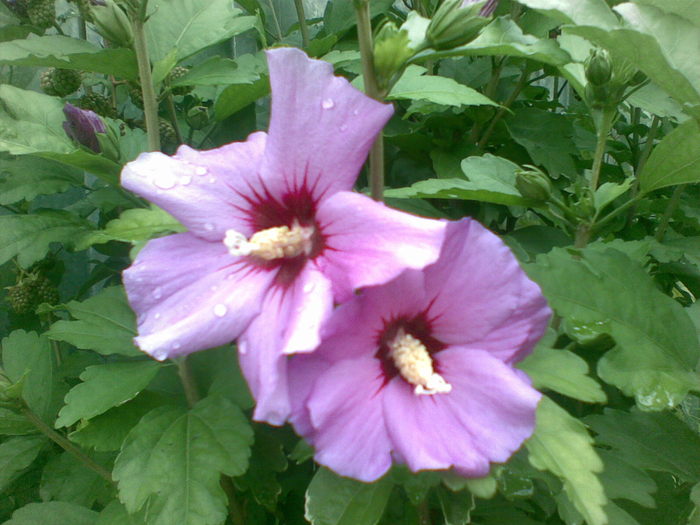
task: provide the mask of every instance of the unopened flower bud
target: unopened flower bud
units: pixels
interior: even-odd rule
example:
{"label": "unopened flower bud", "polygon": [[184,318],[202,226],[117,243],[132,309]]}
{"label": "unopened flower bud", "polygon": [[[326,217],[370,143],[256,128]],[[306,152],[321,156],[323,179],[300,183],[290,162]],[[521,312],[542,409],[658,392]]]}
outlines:
{"label": "unopened flower bud", "polygon": [[97,114],[89,110],[83,110],[67,102],[63,110],[67,120],[62,124],[67,135],[77,142],[97,153],[101,152],[101,148],[96,133],[106,133],[106,128],[103,122]]}
{"label": "unopened flower bud", "polygon": [[112,0],[105,0],[105,5],[94,5],[91,9],[91,14],[98,32],[107,40],[122,47],[130,47],[133,41],[133,34],[130,21],[126,13]]}
{"label": "unopened flower bud", "polygon": [[610,80],[612,76],[612,64],[608,51],[603,49],[593,49],[585,64],[585,71],[586,77],[590,83],[596,86],[601,86],[607,84]]}
{"label": "unopened flower bud", "polygon": [[414,52],[411,48],[408,33],[407,31],[398,29],[393,22],[387,21],[378,30],[374,40],[374,64],[378,83],[381,88],[385,88],[389,86],[394,75],[403,69],[405,62],[410,59]]}
{"label": "unopened flower bud", "polygon": [[529,170],[520,170],[516,172],[516,187],[522,196],[533,201],[544,202],[548,200],[552,192],[551,184],[547,176],[540,170],[532,166],[528,166]]}
{"label": "unopened flower bud", "polygon": [[481,29],[491,21],[490,17],[481,15],[482,9],[487,7],[484,0],[472,3],[461,0],[446,0],[437,11],[429,24],[426,36],[430,46],[436,49],[451,49],[470,42],[477,36]]}
{"label": "unopened flower bud", "polygon": [[193,107],[189,109],[186,115],[186,121],[189,126],[193,129],[198,130],[203,128],[209,123],[209,118],[208,107],[199,105]]}

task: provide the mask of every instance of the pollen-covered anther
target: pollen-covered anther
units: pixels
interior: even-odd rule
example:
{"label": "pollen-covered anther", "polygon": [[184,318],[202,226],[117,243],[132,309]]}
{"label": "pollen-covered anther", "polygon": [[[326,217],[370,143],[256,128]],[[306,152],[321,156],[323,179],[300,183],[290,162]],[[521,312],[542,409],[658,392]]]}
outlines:
{"label": "pollen-covered anther", "polygon": [[430,395],[440,393],[449,393],[453,387],[440,375],[434,372],[432,359],[428,351],[421,341],[400,329],[396,336],[389,345],[390,353],[395,365],[404,379],[415,386],[414,393],[418,395]]}
{"label": "pollen-covered anther", "polygon": [[230,254],[238,256],[254,256],[266,260],[271,260],[296,257],[303,254],[310,255],[312,243],[313,228],[300,226],[298,223],[294,223],[291,228],[287,226],[274,227],[258,231],[248,239],[242,234],[234,230],[226,231],[224,242]]}

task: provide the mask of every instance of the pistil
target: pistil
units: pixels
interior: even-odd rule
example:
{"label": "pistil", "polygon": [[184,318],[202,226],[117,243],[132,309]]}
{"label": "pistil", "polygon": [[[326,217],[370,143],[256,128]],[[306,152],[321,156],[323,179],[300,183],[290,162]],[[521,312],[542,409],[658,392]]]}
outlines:
{"label": "pistil", "polygon": [[242,234],[234,230],[227,230],[224,243],[232,255],[241,256],[254,256],[268,261],[285,258],[291,258],[303,255],[310,255],[312,247],[312,237],[315,230],[311,227],[303,227],[295,222],[291,228],[287,226],[280,226],[258,231],[248,239]]}
{"label": "pistil", "polygon": [[407,333],[400,328],[393,341],[389,343],[390,355],[396,367],[404,379],[415,386],[414,393],[418,395],[430,395],[440,393],[447,393],[451,391],[452,387],[443,377],[434,371],[432,359],[425,345],[418,339]]}

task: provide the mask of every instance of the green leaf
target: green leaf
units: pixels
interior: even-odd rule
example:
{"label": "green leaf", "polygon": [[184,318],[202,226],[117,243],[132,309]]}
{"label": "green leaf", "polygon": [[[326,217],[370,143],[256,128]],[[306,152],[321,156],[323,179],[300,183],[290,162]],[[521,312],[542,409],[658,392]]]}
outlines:
{"label": "green leaf", "polygon": [[14,382],[23,380],[22,396],[28,407],[43,419],[48,419],[53,404],[54,366],[51,347],[48,338],[44,335],[39,336],[35,333],[22,330],[16,330],[2,340],[2,362],[5,372],[10,380]]}
{"label": "green leaf", "polygon": [[626,499],[637,503],[642,506],[650,508],[656,506],[652,495],[657,489],[656,484],[653,479],[642,470],[626,462],[615,453],[607,450],[598,450],[599,454],[604,463],[604,470],[600,475],[600,479],[605,489],[606,496],[611,499]]}
{"label": "green leaf", "polygon": [[609,7],[605,0],[522,0],[520,3],[529,7],[537,10],[563,23],[571,23],[579,25],[593,25],[607,29],[617,26],[618,22],[616,17]]}
{"label": "green leaf", "polygon": [[0,444],[0,492],[3,492],[8,486],[21,472],[32,464],[47,441],[43,435],[38,436],[26,436],[10,438]]}
{"label": "green leaf", "polygon": [[112,241],[136,242],[143,241],[168,233],[177,232],[184,232],[185,228],[173,217],[161,208],[152,205],[151,209],[137,208],[124,211],[119,218],[109,222],[104,230],[96,231],[84,237],[76,248],[83,249],[95,244],[100,244]]}
{"label": "green leaf", "polygon": [[234,60],[217,56],[211,58],[195,66],[186,74],[176,79],[172,84],[174,86],[211,85],[251,84],[260,79],[261,75],[267,73],[267,65],[263,54],[247,54],[239,57]]}
{"label": "green leaf", "polygon": [[135,56],[132,50],[123,48],[117,49],[103,49],[85,40],[59,35],[48,35],[42,36],[30,35],[25,39],[20,39],[0,43],[0,64],[28,66],[50,66],[66,69],[84,70],[113,75],[119,77],[130,80],[138,80],[138,70]]}
{"label": "green leaf", "polygon": [[112,488],[110,484],[103,479],[95,472],[78,461],[72,454],[64,452],[51,458],[44,468],[39,489],[40,497],[45,501],[63,501],[89,507],[98,499],[100,495]]}
{"label": "green leaf", "polygon": [[71,389],[65,397],[65,405],[59,413],[55,426],[57,428],[70,426],[81,419],[89,419],[105,412],[112,407],[118,406],[132,399],[145,388],[146,388],[160,368],[161,364],[156,361],[145,361],[118,363],[111,363],[103,365],[89,366],[80,376],[82,382]]}
{"label": "green leaf", "polygon": [[110,503],[101,511],[98,519],[95,525],[145,525],[145,521],[139,514],[135,515],[130,515],[122,503],[117,500],[115,500]]}
{"label": "green leaf", "polygon": [[631,465],[644,469],[671,473],[684,481],[693,483],[700,480],[700,437],[696,434],[681,420],[668,412],[652,413],[635,410],[628,412],[610,409],[606,409],[603,415],[588,416],[585,421],[598,435],[595,441],[612,448],[616,455]]}
{"label": "green leaf", "polygon": [[469,180],[455,179],[430,179],[418,182],[407,188],[387,190],[385,194],[389,197],[402,198],[439,198],[472,200],[509,205],[533,205],[530,201],[522,197],[515,186],[515,172],[518,166],[506,159],[487,154],[480,157],[474,156],[463,160],[461,164],[462,171]]}
{"label": "green leaf", "polygon": [[438,491],[438,497],[443,515],[444,519],[444,525],[466,525],[470,523],[470,515],[475,506],[474,498],[472,494],[468,492],[452,492],[441,487]]}
{"label": "green leaf", "polygon": [[[337,2],[337,0],[329,4],[325,12],[324,21],[324,27],[327,33],[331,34],[344,32],[354,26],[356,22],[356,18],[355,9],[353,3],[342,0]],[[371,16],[374,17],[387,12],[393,4],[393,0],[373,0],[370,4]]]}
{"label": "green leaf", "polygon": [[635,397],[639,406],[651,410],[660,410],[677,405],[691,389],[700,386],[694,369],[700,355],[700,345],[690,318],[681,305],[658,290],[654,282],[639,264],[620,251],[609,249],[590,248],[583,251],[581,260],[574,259],[565,249],[555,249],[547,255],[538,256],[537,263],[527,268],[530,276],[538,282],[555,311],[577,323],[604,323],[619,346],[605,354],[598,364],[598,374],[603,380],[618,387],[626,394]]}
{"label": "green leaf", "polygon": [[133,338],[136,334],[135,317],[127,302],[125,293],[122,287],[111,287],[103,290],[96,295],[82,302],[72,301],[65,306],[76,321],[56,321],[45,334],[52,339],[64,341],[82,349],[93,350],[103,355],[118,354],[129,356],[137,356],[144,355],[133,345]]}
{"label": "green leaf", "polygon": [[594,196],[594,205],[597,211],[600,211],[610,204],[616,199],[625,193],[631,187],[634,180],[633,178],[629,178],[620,183],[606,182],[598,187]]}
{"label": "green leaf", "polygon": [[306,498],[305,517],[314,525],[374,525],[379,521],[383,513],[393,486],[388,475],[373,484],[363,483],[355,480],[341,477],[326,468],[320,468],[316,473],[307,489]]}
{"label": "green leaf", "polygon": [[242,11],[236,8],[227,0],[151,0],[148,7],[151,14],[146,24],[146,30],[149,53],[154,63],[168,56],[172,49],[177,49],[177,60],[182,60],[206,48],[230,38],[235,35],[254,27],[256,18],[252,16],[241,16]]}
{"label": "green leaf", "polygon": [[539,344],[532,354],[517,366],[529,375],[536,389],[548,389],[579,400],[592,403],[604,403],[607,398],[597,381],[588,376],[588,364],[581,358],[568,350],[556,350]]}
{"label": "green leaf", "polygon": [[91,230],[91,226],[89,222],[74,214],[63,210],[40,210],[33,214],[27,215],[8,215],[0,216],[0,264],[4,263],[12,258],[17,257],[19,265],[25,268],[42,259],[47,253],[52,242],[59,242],[69,246]]}
{"label": "green leaf", "polygon": [[0,435],[15,436],[37,433],[37,428],[22,415],[5,408],[0,408]]}
{"label": "green leaf", "polygon": [[602,471],[604,465],[592,445],[593,441],[584,425],[547,397],[543,397],[537,409],[537,423],[534,435],[526,443],[530,461],[535,468],[542,470],[548,470],[562,479],[565,492],[576,508],[585,518],[589,525],[604,525],[608,522],[603,509],[607,501],[602,485],[596,474]]}
{"label": "green leaf", "polygon": [[83,507],[69,503],[63,502],[45,502],[43,503],[31,503],[15,511],[12,516],[12,519],[2,525],[95,525],[99,513]]}
{"label": "green leaf", "polygon": [[636,3],[640,4],[653,6],[666,12],[667,13],[673,13],[686,19],[691,22],[696,26],[700,27],[700,4],[693,0],[636,0]]}
{"label": "green leaf", "polygon": [[63,165],[53,161],[31,156],[23,156],[11,159],[0,158],[0,204],[11,204],[23,200],[30,201],[39,195],[50,194],[62,192],[73,186],[78,186],[82,184],[83,174],[74,168]]}
{"label": "green leaf", "polygon": [[96,451],[109,452],[118,451],[121,447],[126,436],[142,417],[155,408],[167,404],[169,400],[146,390],[132,400],[127,402],[89,420],[82,421],[76,430],[69,435],[70,440],[86,448],[92,448]]}
{"label": "green leaf", "polygon": [[214,106],[215,118],[220,121],[228,117],[249,105],[270,92],[269,77],[263,76],[251,83],[235,84],[228,87],[220,94],[216,101]]}
{"label": "green leaf", "polygon": [[459,83],[452,79],[444,77],[423,74],[428,71],[421,66],[410,65],[386,98],[392,100],[406,99],[411,100],[423,100],[442,105],[453,106],[487,105],[498,106],[496,102],[475,90]]}
{"label": "green leaf", "polygon": [[668,186],[686,183],[695,183],[700,182],[700,126],[696,120],[688,120],[664,137],[660,143],[654,148],[639,177],[640,190],[645,193]]}
{"label": "green leaf", "polygon": [[118,483],[121,500],[130,512],[135,512],[149,500],[149,525],[218,525],[226,519],[227,499],[219,483],[221,473],[234,477],[243,474],[247,468],[253,433],[243,413],[234,404],[219,396],[210,396],[201,401],[188,412],[177,408],[162,407],[146,415],[129,434],[115,463],[114,478]]}

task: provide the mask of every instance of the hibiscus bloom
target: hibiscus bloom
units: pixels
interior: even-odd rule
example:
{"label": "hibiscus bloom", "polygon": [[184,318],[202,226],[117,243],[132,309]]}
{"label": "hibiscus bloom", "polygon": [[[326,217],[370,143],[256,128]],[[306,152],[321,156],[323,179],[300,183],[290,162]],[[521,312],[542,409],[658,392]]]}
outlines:
{"label": "hibiscus bloom", "polygon": [[253,133],[246,141],[203,152],[182,145],[174,156],[146,152],[124,167],[122,185],[166,210],[186,226],[189,231],[149,241],[123,277],[130,304],[138,315],[138,334],[134,343],[159,361],[227,343],[239,337],[239,354],[242,367],[258,403],[255,418],[281,424],[288,415],[284,354],[313,351],[319,342],[319,330],[335,303],[348,299],[358,287],[387,282],[406,268],[420,268],[437,260],[444,233],[443,223],[402,213],[350,191],[374,138],[391,115],[393,109],[366,96],[335,75],[330,64],[310,58],[295,48],[267,51],[273,102],[269,133]]}
{"label": "hibiscus bloom", "polygon": [[505,462],[533,432],[539,393],[532,388],[526,375],[512,366],[527,355],[544,332],[551,313],[538,286],[525,275],[510,251],[499,238],[469,218],[449,225],[439,261],[421,271],[409,269],[388,284],[368,288],[335,311],[325,327],[321,345],[313,354],[293,357],[289,367],[293,425],[315,448],[315,459],[342,475],[370,482],[382,476],[396,459],[414,470],[453,468],[464,476],[479,477],[488,474],[491,462]]}

